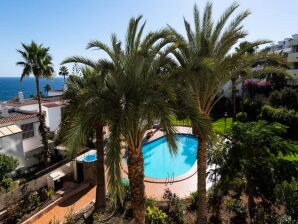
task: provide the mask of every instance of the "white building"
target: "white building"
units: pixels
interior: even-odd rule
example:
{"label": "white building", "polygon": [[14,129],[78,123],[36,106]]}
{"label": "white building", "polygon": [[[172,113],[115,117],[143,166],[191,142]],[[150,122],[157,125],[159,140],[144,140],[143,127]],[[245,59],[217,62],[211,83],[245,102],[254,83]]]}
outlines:
{"label": "white building", "polygon": [[282,52],[283,53],[287,54],[287,58],[288,62],[292,63],[291,69],[288,70],[289,73],[293,76],[295,80],[288,80],[288,84],[293,85],[297,85],[298,77],[298,34],[294,34],[293,33],[292,38],[287,38],[282,41],[278,41],[277,43],[272,45],[270,48],[276,53]]}
{"label": "white building", "polygon": [[[41,157],[43,146],[41,141],[41,137],[38,130],[39,126],[38,118],[36,113],[17,109],[13,108],[9,108],[6,106],[2,106],[0,116],[0,153],[10,155],[16,157],[19,161],[21,167],[25,167],[27,168],[35,165],[39,163]],[[50,147],[53,150],[53,142],[49,141]]]}
{"label": "white building", "polygon": [[[64,100],[62,100],[60,96],[54,96],[56,97],[52,97],[42,98],[41,101],[42,105],[42,109],[45,114],[46,126],[49,127],[50,131],[56,132],[61,122],[62,113],[63,109],[65,106]],[[35,99],[29,98],[25,99],[22,97],[22,93],[20,91],[19,95],[19,99],[16,101],[17,100],[12,101],[8,101],[6,105],[11,108],[16,108],[20,110],[22,110],[34,112],[38,112],[38,101]]]}

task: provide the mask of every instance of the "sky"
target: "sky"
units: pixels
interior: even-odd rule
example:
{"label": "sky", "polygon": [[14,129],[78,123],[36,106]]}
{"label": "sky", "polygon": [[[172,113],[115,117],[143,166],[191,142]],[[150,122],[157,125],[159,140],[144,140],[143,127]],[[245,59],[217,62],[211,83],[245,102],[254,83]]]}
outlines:
{"label": "sky", "polygon": [[[15,50],[21,48],[21,43],[29,43],[33,40],[50,48],[50,54],[52,55],[56,75],[57,75],[61,61],[67,57],[77,55],[89,57],[93,59],[104,56],[99,52],[85,49],[88,41],[96,39],[109,43],[111,33],[116,33],[120,39],[124,39],[127,26],[129,19],[134,16],[142,15],[147,22],[145,32],[162,28],[168,24],[176,28],[179,32],[184,33],[183,17],[192,22],[192,15],[194,3],[198,5],[202,12],[207,0],[92,0],[0,0],[0,77],[7,77],[20,76],[21,72],[21,68],[16,66],[16,62],[22,59]],[[248,9],[253,13],[245,20],[244,25],[249,34],[246,40],[267,39],[274,41],[282,40],[298,32],[297,19],[298,0],[238,0],[240,6],[237,12]],[[217,20],[223,12],[233,1],[231,0],[213,0],[214,12],[214,19]]]}

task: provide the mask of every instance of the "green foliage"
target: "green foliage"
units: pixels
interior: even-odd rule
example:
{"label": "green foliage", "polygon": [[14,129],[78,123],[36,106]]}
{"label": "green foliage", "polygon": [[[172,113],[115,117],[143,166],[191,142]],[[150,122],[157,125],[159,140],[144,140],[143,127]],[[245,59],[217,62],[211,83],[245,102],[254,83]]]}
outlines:
{"label": "green foliage", "polygon": [[232,223],[246,223],[247,212],[246,208],[243,204],[241,200],[237,199],[230,198],[226,200],[225,204],[228,211],[233,213],[234,215],[233,220],[232,218]]}
{"label": "green foliage", "polygon": [[146,198],[145,204],[145,208],[149,207],[153,207],[155,203],[155,199],[153,198]]}
{"label": "green foliage", "polygon": [[285,206],[285,211],[287,215],[291,216],[292,219],[297,221],[298,219],[298,182],[297,180],[293,178],[291,182],[284,181],[277,185],[276,186],[274,190],[274,193],[279,203],[280,203]]}
{"label": "green foliage", "polygon": [[243,107],[243,113],[244,111],[247,115],[247,119],[250,121],[254,121],[257,120],[258,117],[261,111],[261,110],[263,103],[263,102],[257,99],[253,99],[247,98],[248,99],[244,99],[242,103]]}
{"label": "green foliage", "polygon": [[60,224],[59,220],[54,216],[50,221],[49,224]]}
{"label": "green foliage", "polygon": [[0,184],[6,191],[7,193],[9,189],[13,186],[14,182],[12,178],[3,178]]}
{"label": "green foliage", "polygon": [[55,193],[54,189],[50,188],[46,191],[47,198],[51,198]]}
{"label": "green foliage", "polygon": [[298,113],[294,110],[283,108],[274,108],[268,105],[264,105],[266,106],[263,106],[261,111],[260,118],[270,122],[276,122],[280,123],[289,127],[288,132],[288,137],[295,139],[298,139],[297,131],[298,129]]}
{"label": "green foliage", "polygon": [[244,112],[239,112],[236,116],[236,120],[240,122],[246,122],[247,120],[247,114]]}
{"label": "green foliage", "polygon": [[166,189],[164,194],[163,197],[167,202],[168,203],[167,208],[168,219],[171,224],[173,222],[178,224],[182,224],[184,223],[184,219],[182,207],[181,201],[179,197],[174,193],[173,193],[168,189]]}
{"label": "green foliage", "polygon": [[287,87],[280,90],[276,90],[271,93],[269,99],[271,105],[275,107],[285,107],[289,109],[293,109],[297,111],[298,109],[298,92],[297,90],[292,88]]}
{"label": "green foliage", "polygon": [[0,181],[2,181],[7,175],[8,174],[15,170],[18,166],[19,165],[19,161],[15,158],[11,156],[8,156],[4,154],[0,154]]}
{"label": "green foliage", "polygon": [[297,153],[297,150],[292,142],[285,140],[281,137],[286,131],[285,126],[276,123],[272,124],[265,121],[260,121],[256,122],[248,122],[244,123],[238,122],[232,125],[232,128],[227,132],[234,143],[227,142],[226,146],[226,150],[223,154],[223,159],[217,171],[221,177],[220,184],[226,193],[235,185],[235,181],[240,183],[238,192],[237,188],[233,190],[240,196],[243,190],[248,194],[248,186],[251,191],[249,197],[258,197],[265,198],[270,201],[274,201],[274,196],[273,191],[275,184],[282,181],[285,176],[279,175],[274,175],[278,172],[280,161],[284,161],[280,156],[281,154],[285,155],[293,153]]}
{"label": "green foliage", "polygon": [[148,224],[162,224],[166,222],[167,215],[161,210],[157,207],[153,206],[154,207],[147,207],[146,210],[146,214],[145,223]]}
{"label": "green foliage", "polygon": [[212,128],[213,126],[213,131],[219,134],[224,135],[228,129],[229,129],[232,124],[232,118],[228,117],[227,119],[226,117],[226,125],[225,123],[225,119],[223,118],[219,119],[214,122],[213,121]]}
{"label": "green foliage", "polygon": [[72,206],[67,212],[64,218],[64,224],[76,224],[76,215]]}
{"label": "green foliage", "polygon": [[190,209],[194,210],[197,209],[198,203],[198,193],[196,190],[195,192],[191,192],[190,197],[191,202],[190,203]]}

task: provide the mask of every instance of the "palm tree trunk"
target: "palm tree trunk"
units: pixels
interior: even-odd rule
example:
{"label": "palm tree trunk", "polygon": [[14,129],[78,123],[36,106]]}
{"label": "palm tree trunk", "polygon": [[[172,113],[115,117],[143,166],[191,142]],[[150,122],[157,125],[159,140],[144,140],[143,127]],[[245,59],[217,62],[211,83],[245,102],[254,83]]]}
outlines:
{"label": "palm tree trunk", "polygon": [[253,220],[254,216],[255,209],[254,192],[254,185],[252,180],[250,179],[252,178],[248,178],[248,184],[247,182],[248,188],[248,204],[250,219]]}
{"label": "palm tree trunk", "polygon": [[95,210],[102,209],[106,208],[106,189],[105,176],[104,157],[104,152],[103,133],[103,125],[101,124],[96,127],[96,143],[95,145],[97,154],[96,171],[97,174],[96,179],[97,182],[96,193]]}
{"label": "palm tree trunk", "polygon": [[38,116],[40,124],[39,127],[39,131],[41,135],[42,139],[42,143],[44,147],[44,163],[46,167],[48,164],[48,158],[50,158],[50,154],[48,142],[47,133],[47,129],[45,123],[45,116],[43,112],[42,113],[41,103],[40,88],[39,84],[39,80],[37,77],[36,80],[37,99],[38,101],[39,111]]}
{"label": "palm tree trunk", "polygon": [[197,155],[197,175],[198,181],[197,179],[198,200],[197,221],[198,224],[206,224],[207,222],[207,209],[206,188],[206,180],[207,160],[207,150],[206,141],[203,137],[199,136],[198,135],[199,143]]}
{"label": "palm tree trunk", "polygon": [[133,150],[130,146],[128,149],[128,175],[130,183],[131,199],[132,199],[131,203],[134,215],[135,222],[138,224],[144,224],[145,222],[145,205],[144,207],[145,199],[145,194],[144,189],[145,191],[144,182],[144,162],[141,148]]}
{"label": "palm tree trunk", "polygon": [[236,84],[236,78],[233,78],[231,79],[232,83],[232,95],[233,111],[233,117],[232,115],[233,119],[233,122],[237,121],[236,120],[236,91],[237,93]]}

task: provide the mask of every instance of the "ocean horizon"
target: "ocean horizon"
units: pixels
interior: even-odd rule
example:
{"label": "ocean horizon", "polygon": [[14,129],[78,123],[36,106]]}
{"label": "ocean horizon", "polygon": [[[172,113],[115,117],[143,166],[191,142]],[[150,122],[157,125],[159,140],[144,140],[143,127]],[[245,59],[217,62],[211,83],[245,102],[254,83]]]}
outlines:
{"label": "ocean horizon", "polygon": [[[21,83],[20,81],[20,77],[5,77],[0,76],[0,101],[5,101],[15,98],[13,97],[17,97],[19,92],[23,92],[25,98],[31,97],[29,96],[31,95],[36,95],[35,77],[31,77],[25,78]],[[48,83],[52,89],[63,89],[64,82],[63,77],[56,77],[50,80],[42,79],[40,81],[40,91],[46,96],[48,95],[47,94],[45,90],[45,87]]]}

